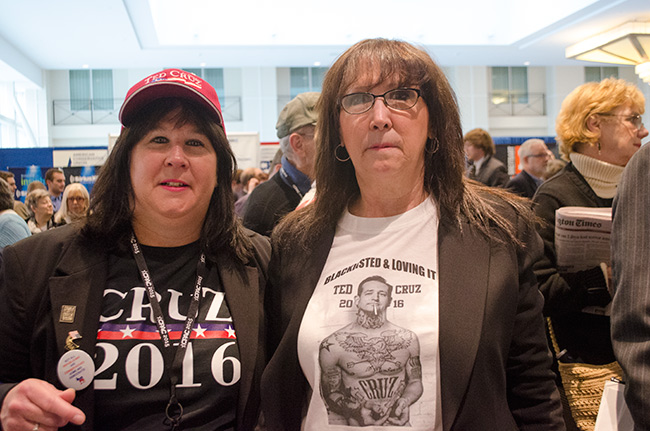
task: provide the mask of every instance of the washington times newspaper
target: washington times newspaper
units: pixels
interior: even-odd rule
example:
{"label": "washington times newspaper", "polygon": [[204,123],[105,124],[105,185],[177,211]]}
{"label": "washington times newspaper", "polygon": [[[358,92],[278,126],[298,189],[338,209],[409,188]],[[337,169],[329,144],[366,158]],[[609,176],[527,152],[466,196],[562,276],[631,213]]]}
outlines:
{"label": "washington times newspaper", "polygon": [[[611,267],[610,244],[610,239],[612,223],[612,208],[579,207],[575,206],[556,209],[555,230],[555,245],[557,257],[557,267],[560,272],[576,272],[604,264]],[[585,312],[609,315],[610,304],[605,307],[587,307],[581,311]]]}

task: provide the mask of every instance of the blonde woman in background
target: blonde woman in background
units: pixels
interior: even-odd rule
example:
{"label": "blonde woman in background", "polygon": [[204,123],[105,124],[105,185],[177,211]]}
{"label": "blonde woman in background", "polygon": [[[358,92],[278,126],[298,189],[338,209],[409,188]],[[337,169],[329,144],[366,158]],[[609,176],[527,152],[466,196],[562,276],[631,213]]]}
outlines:
{"label": "blonde woman in background", "polygon": [[569,163],[558,173],[540,186],[533,199],[535,212],[546,222],[538,230],[545,244],[545,256],[533,267],[545,300],[544,313],[551,318],[559,349],[563,351],[559,361],[569,363],[577,362],[595,365],[609,364],[615,361],[610,335],[610,317],[585,311],[607,306],[611,301],[608,278],[612,272],[603,264],[579,271],[568,272],[558,268],[555,244],[555,213],[558,208],[569,206],[596,207],[611,207],[625,166],[641,146],[642,139],[649,135],[641,116],[644,112],[645,101],[640,89],[624,80],[608,78],[600,82],[591,82],[578,87],[565,98],[556,121],[556,129],[561,157]]}
{"label": "blonde woman in background", "polygon": [[42,232],[51,229],[55,227],[53,219],[53,206],[49,195],[47,191],[39,189],[29,192],[26,198],[26,205],[30,211],[31,215],[27,222],[30,231],[34,234]]}
{"label": "blonde woman in background", "polygon": [[90,198],[88,191],[84,185],[79,183],[74,183],[67,185],[63,193],[61,206],[54,216],[54,221],[57,226],[63,225],[85,218],[88,212]]}

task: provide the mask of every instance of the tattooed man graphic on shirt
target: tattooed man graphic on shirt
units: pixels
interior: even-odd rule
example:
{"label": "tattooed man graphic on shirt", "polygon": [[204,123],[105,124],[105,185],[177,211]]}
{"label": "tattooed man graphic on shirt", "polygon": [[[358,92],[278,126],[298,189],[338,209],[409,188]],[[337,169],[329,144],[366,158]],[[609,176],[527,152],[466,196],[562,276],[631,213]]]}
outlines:
{"label": "tattooed man graphic on shirt", "polygon": [[409,407],[419,399],[423,391],[419,341],[414,332],[391,323],[386,318],[386,311],[392,300],[392,287],[382,276],[371,276],[360,282],[354,301],[357,311],[355,321],[336,331],[321,342],[319,353],[319,362],[321,370],[321,394],[328,409],[328,420],[330,424],[363,426],[376,425],[409,426]]}

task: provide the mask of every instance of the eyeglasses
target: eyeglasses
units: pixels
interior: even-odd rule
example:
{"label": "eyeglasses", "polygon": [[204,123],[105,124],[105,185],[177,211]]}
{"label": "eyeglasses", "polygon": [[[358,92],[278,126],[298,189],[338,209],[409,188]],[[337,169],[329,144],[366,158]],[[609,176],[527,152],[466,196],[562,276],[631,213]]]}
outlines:
{"label": "eyeglasses", "polygon": [[364,113],[370,110],[374,105],[376,98],[381,97],[387,107],[398,110],[407,110],[415,106],[420,96],[420,90],[413,88],[398,88],[386,92],[380,95],[376,95],[368,92],[362,92],[347,94],[340,99],[340,104],[344,111],[350,114],[355,115]]}
{"label": "eyeglasses", "polygon": [[601,113],[597,115],[607,116],[618,117],[623,117],[623,118],[631,123],[639,130],[644,127],[642,116],[638,114],[630,115],[625,115],[606,113]]}
{"label": "eyeglasses", "polygon": [[551,157],[549,153],[542,153],[538,154],[531,154],[524,157],[528,157],[539,158],[541,157],[545,158],[549,158]]}
{"label": "eyeglasses", "polygon": [[69,197],[68,196],[67,201],[80,202],[84,202],[85,200],[85,198],[83,197]]}

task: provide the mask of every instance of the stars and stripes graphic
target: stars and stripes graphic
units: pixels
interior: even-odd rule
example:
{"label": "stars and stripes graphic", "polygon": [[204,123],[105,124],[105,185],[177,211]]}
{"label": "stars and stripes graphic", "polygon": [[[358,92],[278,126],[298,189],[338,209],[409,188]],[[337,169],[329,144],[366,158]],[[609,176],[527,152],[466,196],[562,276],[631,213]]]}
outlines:
{"label": "stars and stripes graphic", "polygon": [[[160,335],[156,326],[152,324],[143,323],[131,324],[123,324],[103,323],[98,330],[97,340],[157,340],[161,339]],[[236,339],[235,331],[232,324],[218,324],[196,323],[192,330],[191,339]],[[180,340],[184,324],[168,324],[167,328],[169,332],[169,336],[171,340]]]}

